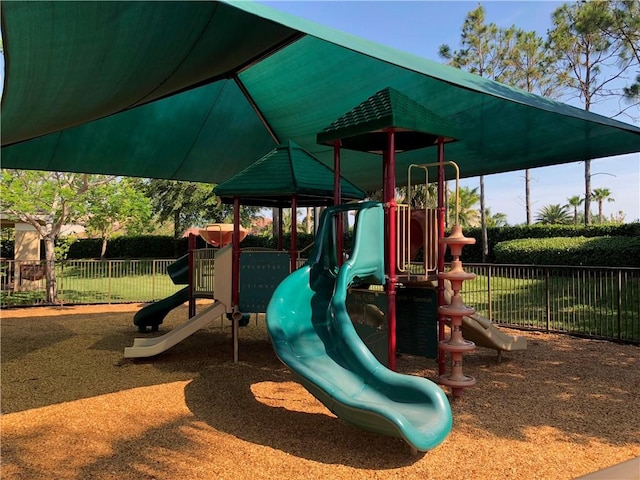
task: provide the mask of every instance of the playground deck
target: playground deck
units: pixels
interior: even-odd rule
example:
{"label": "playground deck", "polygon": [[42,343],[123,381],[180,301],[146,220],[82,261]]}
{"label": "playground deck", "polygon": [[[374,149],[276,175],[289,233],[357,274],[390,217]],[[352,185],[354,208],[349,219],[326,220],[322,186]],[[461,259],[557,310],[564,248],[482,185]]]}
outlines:
{"label": "playground deck", "polygon": [[[477,478],[540,478],[571,479],[640,455],[640,405],[636,396],[640,383],[640,347],[527,332],[528,351],[507,353],[498,365],[495,352],[482,348],[464,357],[465,369],[479,380],[462,399],[452,402],[454,424],[452,432],[441,445],[423,456],[412,456],[407,446],[399,440],[367,433],[339,421],[292,379],[288,370],[276,360],[262,319],[241,330],[240,364],[231,364],[230,325],[215,322],[162,355],[152,359],[124,360],[121,352],[138,334],[131,324],[132,312],[110,312],[108,306],[98,306],[92,314],[79,307],[62,311],[63,315],[39,316],[39,310],[1,311],[2,479],[89,478],[96,479],[327,478],[428,478],[432,479]],[[399,371],[434,377],[434,361],[402,356],[398,361]],[[185,306],[169,314],[159,333],[179,325],[186,317]],[[31,317],[17,318],[18,313],[30,312]]]}

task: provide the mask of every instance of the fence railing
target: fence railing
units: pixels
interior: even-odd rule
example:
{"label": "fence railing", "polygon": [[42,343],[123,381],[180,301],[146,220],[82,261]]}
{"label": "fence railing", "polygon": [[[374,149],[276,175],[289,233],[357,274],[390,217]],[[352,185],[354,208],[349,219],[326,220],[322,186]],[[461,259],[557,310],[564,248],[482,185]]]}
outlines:
{"label": "fence railing", "polygon": [[[167,273],[166,267],[176,260],[164,259],[158,260],[68,260],[55,263],[57,290],[57,301],[66,304],[146,302],[164,298],[185,287],[173,283]],[[0,304],[4,306],[45,304],[46,300],[46,276],[47,262],[1,261],[0,266]],[[25,272],[32,273],[25,276]]]}
{"label": "fence railing", "polygon": [[640,344],[640,268],[628,268],[475,264],[465,264],[465,270],[476,274],[476,280],[465,282],[462,293],[464,302],[476,309],[477,313],[490,319],[500,325],[534,329],[549,332],[561,332]]}
{"label": "fence railing", "polygon": [[[465,282],[462,293],[464,302],[476,309],[477,313],[501,325],[552,332],[562,332],[640,344],[640,268],[575,267],[519,265],[465,264],[465,270],[476,274],[475,280]],[[164,259],[160,260],[69,260],[55,263],[58,286],[58,301],[68,304],[146,302],[165,298],[184,286],[173,284],[165,268],[176,260]],[[2,307],[21,305],[45,304],[45,262],[19,262],[3,259],[0,263],[0,303]],[[213,259],[206,251],[202,258],[195,256],[195,290],[213,290]]]}

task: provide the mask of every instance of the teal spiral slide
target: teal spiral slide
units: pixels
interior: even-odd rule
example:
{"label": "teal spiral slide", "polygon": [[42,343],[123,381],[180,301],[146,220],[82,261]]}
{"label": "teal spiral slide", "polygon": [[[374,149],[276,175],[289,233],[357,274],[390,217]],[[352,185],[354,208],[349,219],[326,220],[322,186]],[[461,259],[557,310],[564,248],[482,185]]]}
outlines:
{"label": "teal spiral slide", "polygon": [[[298,381],[331,411],[344,421],[363,429],[403,439],[416,451],[427,451],[442,443],[452,428],[452,417],[449,402],[441,388],[426,378],[404,375],[389,370],[377,360],[357,335],[346,308],[347,289],[355,282],[384,283],[384,259],[383,206],[376,201],[327,208],[323,214],[314,249],[307,264],[287,277],[277,288],[267,309],[267,321],[268,331],[279,359],[291,370]],[[356,210],[354,245],[350,257],[342,266],[338,266],[334,237],[335,215],[348,210]]]}

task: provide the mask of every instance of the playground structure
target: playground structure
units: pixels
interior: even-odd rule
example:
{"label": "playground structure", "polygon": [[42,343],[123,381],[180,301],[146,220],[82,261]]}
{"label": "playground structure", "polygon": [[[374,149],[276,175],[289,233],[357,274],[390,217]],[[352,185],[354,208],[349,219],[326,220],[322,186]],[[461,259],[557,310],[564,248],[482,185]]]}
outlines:
{"label": "playground structure", "polygon": [[[439,364],[444,364],[444,351],[450,351],[452,359],[452,372],[449,376],[440,371],[440,382],[451,386],[454,396],[460,396],[463,389],[475,383],[474,379],[462,374],[462,353],[474,348],[474,344],[463,339],[460,326],[462,316],[475,313],[472,309],[464,307],[459,294],[463,278],[459,256],[464,239],[458,226],[454,226],[454,236],[444,239],[444,143],[455,139],[454,129],[435,115],[398,92],[388,88],[369,98],[318,134],[318,142],[334,145],[334,175],[340,175],[340,151],[343,147],[383,154],[383,204],[341,205],[340,187],[334,189],[334,206],[325,211],[312,257],[303,268],[289,276],[277,289],[268,307],[267,324],[277,355],[311,393],[339,417],[361,428],[403,438],[415,451],[427,451],[442,442],[452,427],[451,411],[441,388],[426,379],[416,379],[396,374],[397,320],[398,292],[404,288],[402,280],[427,290],[433,270],[438,272],[438,303],[440,336],[444,336],[444,324],[449,318],[452,332],[448,342],[441,338]],[[450,244],[454,258],[454,269],[444,274],[444,249],[438,249],[437,264],[434,259],[432,216],[412,214],[410,205],[398,218],[395,197],[395,151],[424,147],[435,143],[438,147],[438,240],[441,245]],[[360,283],[383,285],[386,296],[387,356],[383,359],[373,354],[354,327],[347,308],[348,289]],[[353,250],[344,256],[342,214],[350,209],[357,209]],[[423,249],[422,272],[416,273],[409,263],[422,245]],[[450,305],[444,305],[444,279],[452,282],[454,294]],[[409,232],[403,236],[397,233],[402,220],[409,225]],[[429,133],[433,127],[443,129],[447,135]],[[374,328],[385,330],[379,314]],[[411,222],[422,235],[411,235]]]}
{"label": "playground structure", "polygon": [[[143,316],[146,322],[158,325],[169,311],[189,300],[189,319],[182,326],[154,339],[140,338],[134,340],[134,346],[125,348],[125,358],[153,356],[163,352],[222,315],[226,315],[232,322],[233,359],[237,362],[239,358],[238,328],[248,322],[249,313],[266,312],[269,301],[278,284],[298,266],[299,258],[296,241],[296,230],[292,227],[289,251],[284,251],[283,236],[282,208],[288,206],[294,211],[297,206],[325,206],[331,204],[334,184],[333,172],[295,144],[288,142],[277,147],[250,167],[216,188],[216,192],[225,202],[234,204],[234,224],[211,224],[199,231],[202,238],[215,248],[195,251],[195,242],[190,245],[190,252],[167,269],[174,283],[189,285],[172,296],[143,308],[134,319],[136,326],[140,322],[139,315]],[[241,249],[239,244],[248,232],[239,225],[239,211],[241,198],[244,204],[260,206],[277,206],[280,210],[278,249],[253,248]],[[366,194],[345,179],[340,179],[346,198],[350,200],[362,199]],[[195,297],[215,298],[215,303],[199,314],[195,310]],[[273,183],[263,181],[276,171],[291,172],[292,177],[283,183],[283,176]],[[213,284],[199,281],[203,275],[197,269],[205,269],[214,279]],[[207,258],[202,261],[201,254],[206,254]],[[247,189],[247,178],[250,184]]]}
{"label": "playground structure", "polygon": [[[133,322],[141,333],[158,331],[159,326],[170,311],[189,301],[189,318],[185,323],[161,336],[153,338],[136,338],[133,346],[124,348],[124,358],[149,357],[162,353],[221,316],[232,313],[226,306],[229,302],[225,303],[215,298],[214,291],[227,291],[225,281],[229,276],[230,269],[224,267],[230,263],[225,260],[229,257],[227,245],[232,241],[234,231],[233,224],[217,224],[209,225],[199,230],[200,235],[206,243],[216,248],[195,249],[195,235],[189,235],[189,252],[167,267],[167,273],[176,285],[188,285],[169,297],[145,306],[135,314]],[[196,298],[210,298],[216,301],[196,315]],[[216,286],[214,272],[214,261],[219,254],[221,258],[218,266],[220,283]],[[244,239],[248,233],[246,229],[240,229],[239,239]]]}
{"label": "playground structure", "polygon": [[450,282],[453,295],[447,304],[439,306],[439,313],[443,316],[449,318],[451,334],[448,340],[439,342],[439,349],[444,352],[449,352],[451,357],[451,374],[441,374],[438,382],[451,387],[454,396],[460,396],[465,388],[472,386],[476,383],[475,378],[464,374],[462,367],[462,359],[463,353],[469,352],[475,349],[475,344],[463,337],[462,326],[462,318],[474,314],[475,310],[464,305],[460,292],[464,281],[474,279],[476,275],[464,272],[460,258],[463,246],[475,243],[475,239],[465,238],[457,221],[452,230],[451,234],[447,237],[438,239],[440,243],[449,247],[453,258],[450,269],[445,272],[438,272],[439,281],[444,279]]}
{"label": "playground structure", "polygon": [[[462,373],[462,355],[476,346],[463,337],[462,322],[476,312],[463,304],[460,293],[463,281],[475,277],[462,271],[461,247],[474,241],[465,237],[456,221],[450,236],[444,238],[444,167],[451,164],[456,170],[456,199],[458,188],[457,165],[444,160],[444,143],[455,140],[453,135],[431,134],[408,135],[402,119],[393,118],[390,126],[370,132],[367,127],[338,120],[339,129],[330,127],[318,135],[318,141],[331,142],[335,149],[332,185],[334,206],[324,212],[310,259],[297,271],[296,229],[292,229],[289,256],[284,252],[242,252],[239,246],[242,236],[239,223],[240,194],[224,183],[215,192],[234,206],[234,225],[203,230],[205,235],[215,245],[230,242],[215,252],[215,304],[191,318],[184,325],[156,339],[138,339],[124,352],[127,357],[157,355],[224,313],[233,321],[232,333],[234,361],[238,361],[238,328],[240,319],[249,312],[267,312],[267,326],[278,356],[291,370],[296,378],[336,415],[361,428],[404,439],[416,451],[427,451],[441,442],[451,429],[451,412],[443,391],[432,381],[395,374],[396,355],[400,352],[438,357],[439,383],[450,386],[454,397],[460,396],[465,388],[475,385],[475,379]],[[422,169],[428,182],[428,168],[438,168],[438,207],[434,209],[414,209],[410,204],[398,206],[395,200],[395,151],[436,144],[438,149],[438,162],[409,166],[409,192],[411,192],[411,169]],[[382,152],[384,177],[383,203],[370,202],[342,205],[340,150],[344,145]],[[280,191],[271,197],[259,192],[248,193],[242,178],[254,177],[265,161],[284,155],[289,160],[302,154],[292,142],[284,144],[230,181],[243,185],[242,195],[254,205],[289,204],[294,212],[302,195],[298,192]],[[392,106],[398,99],[414,108],[418,124],[423,121],[425,130],[434,128],[434,115],[397,92],[386,88],[367,101]],[[344,248],[344,214],[356,211],[353,248],[348,252]],[[349,117],[368,117],[367,102],[351,111]],[[371,298],[376,285],[384,288],[384,301],[379,305]],[[450,271],[444,271],[444,251],[448,245],[453,257]],[[445,354],[451,356],[451,373],[445,373]],[[259,281],[247,281],[252,269],[259,272]],[[423,345],[410,344],[416,336],[422,336]],[[435,125],[452,131],[444,120]],[[424,342],[431,342],[431,354],[424,347]],[[445,326],[449,325],[450,337],[445,339]],[[453,293],[447,296],[446,280]]]}
{"label": "playground structure", "polygon": [[[140,333],[144,333],[148,331],[156,332],[166,316],[170,311],[188,301],[189,305],[189,318],[195,316],[195,298],[213,298],[213,263],[215,250],[210,248],[202,249],[195,249],[195,236],[189,235],[188,252],[167,267],[167,273],[175,285],[187,285],[165,299],[148,304],[138,311],[134,317],[133,323],[137,326]],[[230,229],[228,224],[212,224],[200,230],[200,234],[207,244],[214,246],[228,243]],[[246,236],[246,229],[241,237]]]}

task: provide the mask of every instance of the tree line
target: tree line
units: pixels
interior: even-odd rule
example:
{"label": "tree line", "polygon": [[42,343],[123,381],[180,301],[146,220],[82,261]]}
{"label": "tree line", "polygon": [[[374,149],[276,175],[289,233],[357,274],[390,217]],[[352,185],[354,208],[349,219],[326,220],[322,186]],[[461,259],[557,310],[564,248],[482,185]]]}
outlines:
{"label": "tree line", "polygon": [[[640,96],[640,4],[637,0],[582,0],[574,3],[561,5],[552,13],[552,25],[545,38],[514,26],[502,28],[493,23],[487,23],[484,9],[481,4],[467,14],[462,27],[459,49],[455,50],[445,44],[439,47],[439,55],[452,66],[552,99],[576,99],[587,112],[605,100],[613,98],[620,102],[620,111],[614,116],[625,116],[633,121],[638,119]],[[591,160],[585,160],[584,167],[583,221],[586,226],[591,222],[591,201],[596,198],[591,186]],[[480,179],[480,209],[484,243],[486,251],[486,217],[484,178]],[[531,224],[530,171],[525,170],[525,193],[526,223]],[[602,221],[601,202],[598,218]]]}

